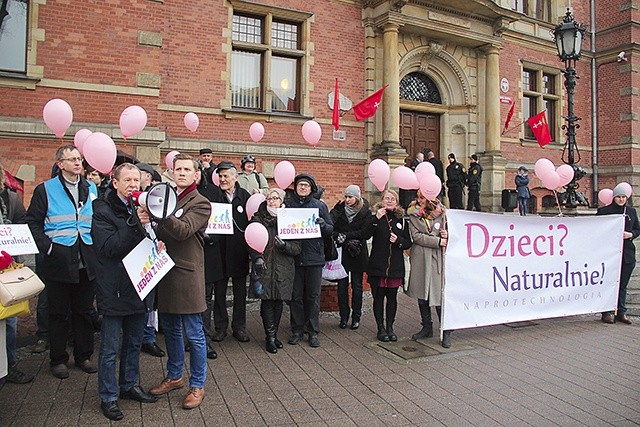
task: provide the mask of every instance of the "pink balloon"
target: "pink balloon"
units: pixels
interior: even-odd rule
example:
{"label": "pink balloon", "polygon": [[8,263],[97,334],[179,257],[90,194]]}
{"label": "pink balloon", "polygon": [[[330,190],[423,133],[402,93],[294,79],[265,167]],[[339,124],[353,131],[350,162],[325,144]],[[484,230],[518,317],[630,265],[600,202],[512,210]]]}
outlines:
{"label": "pink balloon", "polygon": [[624,191],[625,194],[628,198],[631,197],[631,196],[633,192],[631,185],[626,182],[621,182],[613,189],[620,188]]}
{"label": "pink balloon", "polygon": [[542,181],[543,185],[548,189],[553,191],[559,187],[560,177],[555,170],[550,171],[546,170],[543,172],[543,176],[538,175]]}
{"label": "pink balloon", "polygon": [[136,134],[143,130],[145,128],[147,121],[147,116],[146,112],[142,107],[135,105],[126,108],[121,114],[119,124],[121,132],[124,138],[127,138]]}
{"label": "pink balloon", "polygon": [[385,160],[379,159],[375,159],[368,165],[368,176],[371,181],[376,187],[380,191],[384,191],[385,188],[390,176],[390,170],[389,166]]}
{"label": "pink balloon", "polygon": [[442,187],[442,183],[437,175],[433,174],[434,175],[427,175],[422,178],[420,182],[420,191],[428,200],[432,200],[438,197]]}
{"label": "pink balloon", "polygon": [[598,196],[599,201],[604,205],[608,205],[612,203],[613,201],[613,190],[609,189],[603,189],[599,191]]}
{"label": "pink balloon", "polygon": [[249,246],[256,251],[262,254],[267,244],[269,239],[269,235],[267,229],[261,223],[257,222],[251,222],[247,227],[245,231],[245,240]]}
{"label": "pink balloon", "polygon": [[274,171],[274,178],[276,183],[280,189],[284,189],[288,188],[293,181],[296,175],[295,168],[289,161],[281,161],[275,166]]}
{"label": "pink balloon", "polygon": [[218,186],[220,185],[219,176],[217,172],[217,167],[213,172],[211,178],[211,182]]}
{"label": "pink balloon", "polygon": [[311,145],[316,146],[321,138],[322,132],[320,125],[316,121],[312,120],[308,120],[303,124],[302,129],[302,135],[305,141]]}
{"label": "pink balloon", "polygon": [[97,170],[105,174],[109,174],[115,164],[117,153],[116,147],[110,136],[100,132],[94,132],[85,139],[83,147],[84,152],[83,154],[87,163]]}
{"label": "pink balloon", "polygon": [[71,124],[73,119],[73,113],[69,104],[64,100],[56,98],[47,102],[43,110],[43,119],[48,128],[53,131],[57,138],[62,138]]}
{"label": "pink balloon", "polygon": [[555,171],[555,167],[553,163],[549,160],[545,158],[540,158],[542,159],[537,160],[534,167],[535,173],[538,177],[542,179],[542,174],[546,171]]}
{"label": "pink balloon", "polygon": [[245,208],[248,219],[251,220],[254,215],[258,210],[261,203],[265,201],[265,196],[261,193],[255,193],[257,194],[252,194],[246,203]]}
{"label": "pink balloon", "polygon": [[423,177],[427,175],[435,175],[436,173],[434,166],[429,162],[427,161],[423,161],[417,166],[415,170],[415,174],[418,180],[419,183]]}
{"label": "pink balloon", "polygon": [[571,182],[574,176],[574,170],[572,166],[566,164],[562,164],[564,165],[559,166],[556,171],[560,178],[558,185],[560,187],[564,186]]}
{"label": "pink balloon", "polygon": [[250,126],[249,131],[249,133],[251,138],[253,142],[258,142],[263,138],[265,131],[264,127],[261,123],[257,122],[255,122]]}
{"label": "pink balloon", "polygon": [[165,165],[167,169],[172,170],[173,168],[173,162],[176,155],[180,154],[180,152],[175,150],[173,150],[166,155],[165,160]]}
{"label": "pink balloon", "polygon": [[400,166],[393,170],[392,175],[393,181],[399,188],[407,190],[413,190],[419,188],[419,184],[415,174],[411,169],[405,166]]}
{"label": "pink balloon", "polygon": [[184,115],[184,123],[186,128],[192,132],[195,133],[197,130],[199,126],[199,119],[197,115],[194,113],[190,112]]}
{"label": "pink balloon", "polygon": [[81,129],[76,132],[76,133],[74,137],[74,144],[75,146],[82,155],[83,153],[83,146],[86,140],[92,133],[93,132],[87,129]]}

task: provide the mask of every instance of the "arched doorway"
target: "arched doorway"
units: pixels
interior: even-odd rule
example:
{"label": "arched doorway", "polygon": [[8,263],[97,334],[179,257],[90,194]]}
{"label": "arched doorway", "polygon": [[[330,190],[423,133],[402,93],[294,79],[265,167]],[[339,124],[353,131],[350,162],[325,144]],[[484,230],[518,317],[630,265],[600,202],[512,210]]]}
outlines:
{"label": "arched doorway", "polygon": [[[436,157],[440,159],[440,115],[436,114],[406,110],[400,110],[400,143],[410,156],[414,157],[418,152],[422,152],[427,148],[432,149]],[[400,83],[400,98],[407,101],[424,102],[436,104],[442,104],[442,99],[437,85],[425,74],[421,72],[412,72],[403,77]]]}

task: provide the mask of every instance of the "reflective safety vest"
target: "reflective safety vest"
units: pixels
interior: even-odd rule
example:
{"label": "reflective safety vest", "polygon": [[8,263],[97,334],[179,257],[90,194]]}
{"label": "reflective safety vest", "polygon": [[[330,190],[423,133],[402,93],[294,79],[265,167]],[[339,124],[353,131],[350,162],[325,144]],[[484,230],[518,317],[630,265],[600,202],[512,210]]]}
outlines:
{"label": "reflective safety vest", "polygon": [[81,208],[77,209],[66,191],[59,177],[55,177],[45,182],[44,184],[47,196],[48,208],[44,224],[44,232],[54,243],[66,246],[73,246],[76,242],[79,234],[86,245],[92,245],[91,228],[91,223],[93,211],[92,206],[92,201],[97,198],[97,188],[93,182],[89,182],[89,196],[85,204]]}

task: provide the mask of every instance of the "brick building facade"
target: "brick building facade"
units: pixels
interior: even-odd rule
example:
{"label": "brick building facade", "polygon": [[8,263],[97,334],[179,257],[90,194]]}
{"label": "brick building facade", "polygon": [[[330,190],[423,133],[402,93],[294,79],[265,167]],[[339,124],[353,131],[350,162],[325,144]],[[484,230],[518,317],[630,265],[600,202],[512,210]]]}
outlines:
{"label": "brick building facade", "polygon": [[[561,62],[549,34],[570,6],[577,20],[587,25],[582,58],[577,65],[576,114],[582,118],[576,139],[587,176],[580,181],[580,190],[593,202],[595,189],[612,188],[619,180],[639,184],[637,135],[640,55],[636,54],[638,7],[634,2],[611,0],[600,2],[591,17],[593,1],[543,0],[363,0],[285,0],[219,0],[208,2],[172,2],[160,0],[134,0],[73,2],[66,0],[5,0],[0,39],[0,158],[8,171],[24,181],[26,203],[35,185],[48,177],[55,150],[61,143],[43,123],[42,108],[49,99],[62,98],[72,106],[75,118],[63,141],[70,144],[77,129],[86,128],[111,135],[120,150],[161,168],[163,156],[172,150],[195,154],[203,147],[213,148],[215,160],[239,161],[246,153],[256,155],[259,168],[271,179],[274,165],[283,158],[291,161],[299,172],[311,172],[325,189],[325,199],[331,207],[347,184],[358,183],[375,199],[375,189],[365,178],[368,161],[379,156],[395,167],[425,147],[432,148],[443,161],[451,151],[466,165],[468,156],[477,152],[485,170],[481,195],[484,210],[500,211],[500,190],[513,187],[514,173],[521,164],[532,169],[536,159],[547,157],[559,167],[565,139],[562,127],[567,109]],[[129,105],[141,105],[149,115],[146,129],[125,142],[118,127],[119,114]],[[554,142],[541,149],[521,122],[547,107]],[[388,83],[378,114],[364,122],[357,122],[349,108],[353,104]],[[342,114],[340,129],[346,131],[346,141],[332,140],[332,100],[335,78],[339,78]],[[321,124],[323,135],[317,149],[305,143],[299,129],[310,118]],[[543,197],[551,195],[534,176],[531,185],[537,211],[543,208]],[[265,139],[255,144],[249,137],[248,127],[257,120],[265,125]],[[501,135],[509,105],[500,103],[500,96],[515,100],[515,113],[509,130]],[[187,111],[198,114],[201,125],[195,134],[186,129],[182,120]],[[625,51],[625,60],[617,61],[619,51]]]}

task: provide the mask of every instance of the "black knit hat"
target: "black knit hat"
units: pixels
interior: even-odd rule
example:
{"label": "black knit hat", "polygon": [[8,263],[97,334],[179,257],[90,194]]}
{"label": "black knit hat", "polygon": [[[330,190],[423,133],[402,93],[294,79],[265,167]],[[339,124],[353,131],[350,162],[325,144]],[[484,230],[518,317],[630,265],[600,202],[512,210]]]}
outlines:
{"label": "black knit hat", "polygon": [[454,160],[456,160],[455,154],[454,153],[450,153],[449,152],[448,157]]}

